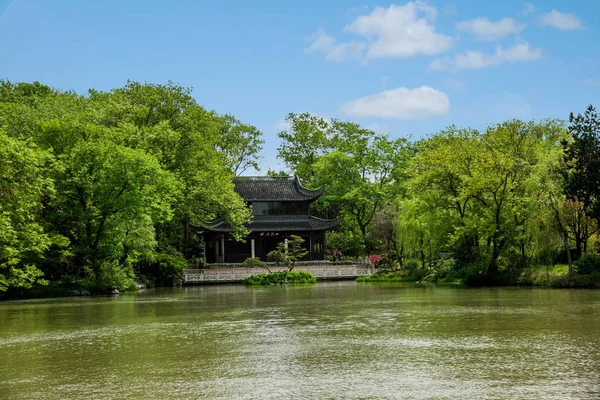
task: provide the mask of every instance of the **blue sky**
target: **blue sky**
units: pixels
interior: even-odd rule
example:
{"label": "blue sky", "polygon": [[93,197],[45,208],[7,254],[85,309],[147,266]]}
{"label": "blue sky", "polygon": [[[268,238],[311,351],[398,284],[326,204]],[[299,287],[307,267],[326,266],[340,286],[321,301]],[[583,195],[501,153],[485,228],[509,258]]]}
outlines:
{"label": "blue sky", "polygon": [[282,169],[276,158],[277,134],[288,112],[310,112],[329,118],[349,119],[393,137],[421,137],[452,125],[484,129],[489,124],[508,119],[568,118],[569,111],[582,112],[588,104],[600,105],[600,2],[594,0],[562,1],[490,1],[454,0],[392,3],[360,0],[336,1],[174,1],[0,0],[0,77],[14,81],[38,81],[60,89],[71,89],[83,94],[89,88],[106,90],[123,85],[127,79],[163,83],[171,80],[192,88],[199,103],[220,113],[230,113],[264,132],[263,168]]}

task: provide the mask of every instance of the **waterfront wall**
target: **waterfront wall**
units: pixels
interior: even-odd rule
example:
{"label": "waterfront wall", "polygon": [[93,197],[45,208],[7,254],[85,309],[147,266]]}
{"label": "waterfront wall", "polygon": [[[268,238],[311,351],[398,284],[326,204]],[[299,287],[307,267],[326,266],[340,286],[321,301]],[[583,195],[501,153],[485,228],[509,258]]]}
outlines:
{"label": "waterfront wall", "polygon": [[[223,283],[241,282],[247,277],[268,272],[267,268],[207,268],[205,269],[188,269],[184,270],[184,284]],[[369,276],[373,271],[371,265],[359,265],[309,266],[303,265],[294,269],[308,271],[315,275],[318,280],[343,280],[354,279],[360,276]],[[271,272],[277,272],[286,270],[286,268],[280,267],[270,267]]]}

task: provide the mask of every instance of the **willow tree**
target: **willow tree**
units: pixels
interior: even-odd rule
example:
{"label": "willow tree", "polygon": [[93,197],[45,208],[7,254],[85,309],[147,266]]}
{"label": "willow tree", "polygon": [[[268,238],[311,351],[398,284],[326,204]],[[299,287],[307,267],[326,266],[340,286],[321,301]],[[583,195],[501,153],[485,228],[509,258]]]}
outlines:
{"label": "willow tree", "polygon": [[565,137],[562,125],[553,121],[539,123],[516,121],[510,121],[487,128],[485,134],[472,130],[459,130],[452,128],[427,140],[416,160],[412,195],[421,201],[423,213],[438,216],[427,220],[432,221],[446,220],[441,226],[447,231],[446,236],[459,244],[468,241],[468,248],[480,248],[474,255],[477,261],[486,265],[486,275],[489,280],[494,280],[499,272],[498,258],[510,247],[519,251],[525,257],[526,224],[539,208],[542,202],[538,195],[541,183],[548,172],[548,159],[557,160],[562,156],[561,142]]}

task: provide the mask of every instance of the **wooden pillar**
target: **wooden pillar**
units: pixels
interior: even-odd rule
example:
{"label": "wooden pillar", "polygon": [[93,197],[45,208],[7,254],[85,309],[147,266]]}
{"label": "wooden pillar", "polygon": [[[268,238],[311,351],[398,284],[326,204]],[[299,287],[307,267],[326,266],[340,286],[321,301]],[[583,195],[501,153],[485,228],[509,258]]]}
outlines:
{"label": "wooden pillar", "polygon": [[221,248],[223,263],[227,262],[226,261],[225,256],[225,235],[224,233],[221,237]]}
{"label": "wooden pillar", "polygon": [[219,250],[219,245],[218,236],[214,235],[213,234],[213,239],[215,258],[215,262],[219,262],[220,251]]}
{"label": "wooden pillar", "polygon": [[313,249],[312,245],[313,237],[313,233],[311,230],[309,238],[309,261],[312,261],[313,259]]}
{"label": "wooden pillar", "polygon": [[320,234],[320,239],[321,237],[320,244],[320,258],[323,259],[324,259],[324,255],[325,239],[325,231],[322,231]]}

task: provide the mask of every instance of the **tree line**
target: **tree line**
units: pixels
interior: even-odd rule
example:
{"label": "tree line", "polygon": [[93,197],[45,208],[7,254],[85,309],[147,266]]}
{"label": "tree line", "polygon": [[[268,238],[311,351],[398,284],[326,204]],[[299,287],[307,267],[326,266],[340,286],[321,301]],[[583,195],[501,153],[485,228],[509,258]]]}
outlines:
{"label": "tree line", "polygon": [[481,283],[497,283],[535,264],[566,263],[573,275],[573,261],[584,254],[597,252],[597,236],[600,213],[600,120],[593,106],[589,106],[583,114],[570,115],[568,121],[546,120],[537,122],[513,120],[491,125],[484,131],[451,127],[417,141],[394,139],[351,122],[323,119],[310,114],[289,114],[287,120],[289,128],[278,135],[282,141],[278,154],[288,168],[314,187],[324,185],[328,188],[313,210],[322,216],[343,215],[342,229],[328,235],[327,244],[330,252],[337,249],[354,256],[376,253],[383,254],[383,262],[401,267],[409,261],[417,262],[423,270],[436,265],[448,265],[444,260],[452,260],[449,273]]}
{"label": "tree line", "polygon": [[[101,290],[133,288],[135,278],[165,285],[180,277],[182,269],[192,260],[201,259],[201,238],[189,230],[189,221],[222,217],[235,228],[234,237],[244,240],[252,213],[234,190],[232,178],[258,167],[263,142],[260,130],[229,115],[207,110],[192,97],[191,90],[170,82],[164,85],[132,82],[111,91],[90,90],[84,95],[55,89],[39,83],[13,83],[0,80],[0,291],[38,286],[50,282],[67,287],[77,285]],[[419,264],[423,268],[452,258],[452,273],[496,283],[503,274],[521,270],[533,264],[566,263],[573,273],[572,262],[586,253],[595,253],[600,209],[600,119],[592,105],[582,114],[571,114],[568,120],[510,121],[492,125],[483,131],[451,127],[419,140],[395,139],[350,121],[328,120],[306,113],[287,115],[287,128],[279,133],[278,157],[285,163],[286,171],[267,171],[270,175],[297,174],[307,187],[326,187],[325,194],[313,205],[313,214],[325,218],[343,217],[340,229],[327,234],[326,245],[330,253],[338,249],[347,256],[383,255],[382,261],[402,266]]]}
{"label": "tree line", "polygon": [[101,291],[111,287],[131,288],[136,275],[147,275],[158,281],[171,281],[198,249],[190,238],[188,223],[190,219],[223,217],[237,229],[238,238],[245,234],[244,224],[252,217],[245,204],[234,191],[232,177],[252,167],[256,167],[263,142],[259,130],[228,115],[221,115],[200,106],[191,95],[191,90],[172,83],[162,85],[128,82],[124,87],[105,92],[92,90],[85,95],[56,90],[38,83],[13,83],[4,80],[0,84],[0,292],[12,288],[27,288],[50,281],[89,287]]}

